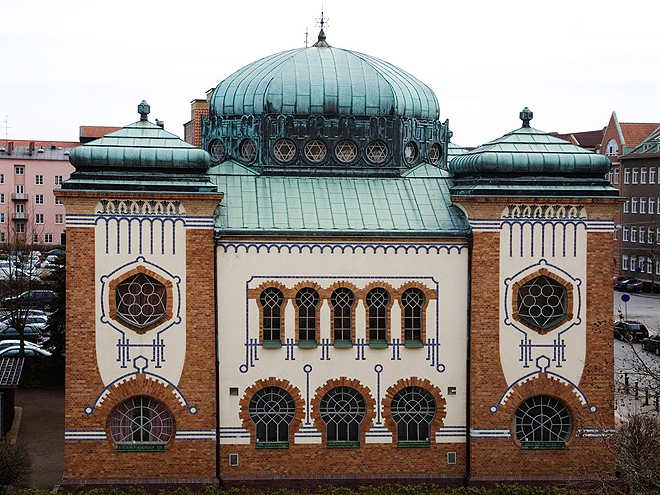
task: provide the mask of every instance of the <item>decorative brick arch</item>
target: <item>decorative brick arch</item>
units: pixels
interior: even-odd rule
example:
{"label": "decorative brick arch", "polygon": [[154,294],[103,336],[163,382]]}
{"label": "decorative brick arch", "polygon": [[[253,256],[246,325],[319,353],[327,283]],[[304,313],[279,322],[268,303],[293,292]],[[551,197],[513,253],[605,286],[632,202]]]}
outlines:
{"label": "decorative brick arch", "polygon": [[326,296],[330,310],[330,334],[331,342],[334,343],[335,339],[335,309],[332,305],[331,298],[334,291],[340,288],[348,289],[353,292],[354,301],[351,310],[351,319],[352,323],[351,330],[351,342],[355,344],[355,333],[356,329],[355,324],[356,323],[355,318],[357,305],[359,298],[359,290],[356,286],[349,282],[343,281],[336,282],[326,289]]}
{"label": "decorative brick arch", "polygon": [[442,395],[440,389],[427,379],[421,379],[417,377],[410,377],[410,378],[398,380],[395,384],[388,388],[382,401],[384,421],[387,428],[392,434],[395,439],[397,438],[397,426],[392,417],[391,410],[391,403],[394,396],[401,390],[407,387],[416,386],[424,389],[431,393],[436,403],[436,413],[434,418],[429,425],[429,439],[431,443],[435,443],[435,433],[442,427],[446,413],[446,401]]}
{"label": "decorative brick arch", "polygon": [[585,421],[587,418],[588,407],[578,397],[575,388],[571,385],[561,380],[550,376],[546,373],[539,373],[538,375],[514,386],[504,399],[497,412],[502,413],[510,417],[511,438],[518,444],[520,443],[515,439],[514,421],[516,411],[525,400],[537,396],[547,396],[555,398],[564,404],[571,415],[572,421],[572,431],[570,437],[566,443],[569,444],[575,436],[577,431],[577,425]]}
{"label": "decorative brick arch", "polygon": [[403,293],[407,290],[413,288],[419,289],[424,295],[424,304],[422,307],[422,315],[421,319],[422,327],[422,335],[421,341],[426,342],[427,329],[426,326],[426,312],[431,300],[435,300],[437,297],[437,293],[425,285],[417,281],[410,281],[397,288],[395,293],[396,301],[400,308],[401,316],[401,334],[400,336],[401,342],[405,343],[405,326],[404,322],[405,316],[405,310],[401,301]]}
{"label": "decorative brick arch", "polygon": [[[567,322],[573,319],[573,305],[574,300],[573,289],[573,285],[562,277],[544,268],[540,269],[529,275],[515,282],[512,288],[512,318],[529,329],[543,335],[562,326]],[[518,306],[519,290],[522,285],[540,276],[545,276],[564,287],[566,291],[566,314],[559,322],[547,328],[543,329],[536,327],[518,316]]]}
{"label": "decorative brick arch", "polygon": [[325,290],[318,283],[311,281],[300,281],[290,290],[295,312],[295,326],[294,330],[295,342],[299,342],[299,329],[300,322],[299,311],[300,309],[296,303],[296,294],[302,289],[309,288],[315,290],[318,295],[318,304],[316,307],[316,329],[315,327],[316,335],[316,340],[320,341],[320,312],[323,302],[327,295]]}
{"label": "decorative brick arch", "polygon": [[[110,387],[106,396],[95,408],[94,413],[96,414],[102,411],[108,411],[105,420],[105,426],[108,442],[114,447],[115,445],[111,438],[110,429],[110,420],[115,409],[122,403],[131,398],[141,396],[148,396],[163,403],[172,416],[174,424],[173,432],[177,431],[177,426],[185,416],[189,415],[189,410],[182,401],[178,393],[168,384],[141,373],[137,373],[123,381]],[[173,435],[165,448],[169,448],[174,440],[175,435]]]}
{"label": "decorative brick arch", "polygon": [[256,445],[256,427],[249,414],[249,405],[253,397],[258,391],[267,387],[277,387],[282,389],[290,394],[294,402],[296,409],[295,416],[289,427],[289,443],[293,444],[295,433],[301,428],[305,413],[305,404],[298,388],[293,385],[287,380],[270,377],[267,379],[257,380],[253,385],[247,388],[239,403],[239,416],[242,421],[243,427],[249,431],[252,443]]}
{"label": "decorative brick arch", "polygon": [[353,389],[360,393],[364,400],[366,409],[365,416],[360,425],[359,438],[360,444],[364,446],[367,431],[372,427],[374,419],[376,415],[376,403],[367,387],[363,386],[359,380],[342,377],[341,378],[328,380],[325,384],[317,389],[315,395],[311,401],[311,414],[314,420],[314,425],[322,434],[323,440],[323,444],[327,446],[327,426],[320,416],[320,404],[323,397],[329,390],[339,387],[348,387]]}
{"label": "decorative brick arch", "polygon": [[263,343],[264,339],[263,318],[263,308],[260,296],[263,291],[269,288],[275,288],[281,291],[283,295],[283,300],[281,308],[280,323],[280,343],[284,344],[285,336],[285,320],[284,315],[286,306],[292,295],[292,291],[281,283],[276,281],[266,281],[258,286],[257,288],[249,289],[248,294],[248,298],[256,301],[259,311],[259,342]]}
{"label": "decorative brick arch", "polygon": [[370,340],[369,315],[369,308],[366,302],[367,295],[373,288],[384,288],[389,294],[389,303],[386,309],[387,327],[386,341],[391,342],[392,338],[391,331],[392,323],[391,314],[391,310],[396,298],[396,289],[391,285],[383,281],[373,281],[356,293],[356,298],[362,299],[365,308],[366,316],[366,340],[368,344]]}

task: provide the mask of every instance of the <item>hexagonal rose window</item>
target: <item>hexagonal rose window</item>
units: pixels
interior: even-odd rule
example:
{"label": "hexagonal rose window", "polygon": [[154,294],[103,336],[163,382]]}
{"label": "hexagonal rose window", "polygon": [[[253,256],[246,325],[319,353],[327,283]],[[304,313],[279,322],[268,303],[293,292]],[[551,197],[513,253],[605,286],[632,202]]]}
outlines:
{"label": "hexagonal rose window", "polygon": [[539,329],[545,330],[559,323],[565,319],[568,313],[567,308],[567,289],[557,281],[545,275],[540,275],[519,286],[517,296],[517,302],[518,318]]}
{"label": "hexagonal rose window", "polygon": [[131,325],[140,328],[145,328],[157,322],[165,316],[167,311],[167,288],[163,283],[144,273],[139,273],[125,279],[116,285],[115,294],[116,315]]}

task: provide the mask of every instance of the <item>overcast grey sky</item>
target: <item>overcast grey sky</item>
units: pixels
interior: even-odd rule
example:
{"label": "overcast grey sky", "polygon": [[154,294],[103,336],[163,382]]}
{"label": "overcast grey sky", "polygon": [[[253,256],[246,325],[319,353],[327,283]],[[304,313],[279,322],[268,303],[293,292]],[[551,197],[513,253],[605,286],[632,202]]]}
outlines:
{"label": "overcast grey sky", "polygon": [[[613,109],[622,122],[660,122],[660,3],[653,0],[568,0],[540,1],[322,0],[329,26],[325,29],[329,44],[382,58],[413,74],[433,89],[439,101],[442,121],[448,118],[456,143],[473,147],[521,126],[517,113],[526,105],[534,112],[533,126],[546,131],[573,132],[604,128]],[[163,119],[167,130],[183,137],[183,124],[190,119],[190,102],[238,69],[263,56],[304,45],[306,28],[312,44],[318,33],[316,18],[320,17],[321,1],[297,0],[187,1],[120,0],[101,2],[86,0],[0,0],[0,52],[3,56],[0,72],[0,122],[8,115],[9,139],[78,140],[79,125],[123,126],[138,119],[137,104],[144,98],[151,104],[150,120]],[[5,137],[5,122],[1,122],[0,139]]]}

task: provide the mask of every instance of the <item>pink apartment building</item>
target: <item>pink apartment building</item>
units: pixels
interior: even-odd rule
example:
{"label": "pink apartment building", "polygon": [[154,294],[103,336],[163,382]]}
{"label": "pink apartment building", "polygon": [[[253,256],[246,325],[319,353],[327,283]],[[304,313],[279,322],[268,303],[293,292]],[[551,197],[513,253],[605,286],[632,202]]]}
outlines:
{"label": "pink apartment building", "polygon": [[33,242],[44,246],[64,244],[65,208],[54,196],[53,190],[61,187],[61,183],[75,170],[69,162],[69,152],[81,143],[74,142],[30,141],[16,140],[0,140],[0,243],[6,242],[11,233],[22,233],[32,237]]}

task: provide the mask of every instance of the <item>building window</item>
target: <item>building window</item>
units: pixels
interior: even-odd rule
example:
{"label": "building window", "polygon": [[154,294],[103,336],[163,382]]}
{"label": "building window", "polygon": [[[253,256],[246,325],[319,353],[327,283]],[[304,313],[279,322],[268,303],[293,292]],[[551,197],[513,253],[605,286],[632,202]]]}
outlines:
{"label": "building window", "polygon": [[370,345],[375,343],[387,345],[387,331],[388,327],[387,314],[390,301],[389,293],[384,288],[374,288],[367,293],[366,300],[366,304],[368,309],[369,327],[369,341]]}
{"label": "building window", "polygon": [[646,168],[642,168],[641,170],[640,179],[640,183],[642,184],[646,184],[647,182],[647,170]]}
{"label": "building window", "polygon": [[623,206],[623,212],[625,213],[629,213],[629,200],[626,200],[626,201]]}
{"label": "building window", "polygon": [[209,147],[209,152],[213,160],[220,162],[224,160],[225,156],[225,147],[222,141],[216,139],[212,141]]}
{"label": "building window", "polygon": [[618,230],[616,229],[614,229],[613,234],[613,239],[614,241],[618,240]]}
{"label": "building window", "polygon": [[632,173],[632,184],[638,184],[638,180],[639,172],[637,168],[633,168]]}
{"label": "building window", "polygon": [[341,140],[335,147],[335,155],[338,161],[342,163],[350,163],[354,161],[357,156],[358,152],[357,145],[353,142],[349,140]]}
{"label": "building window", "polygon": [[63,224],[64,222],[64,215],[62,214],[55,214],[55,224]]}
{"label": "building window", "polygon": [[[25,223],[21,222],[18,222],[16,226],[16,232],[20,234],[24,234],[25,232]],[[16,214],[19,215],[23,215],[21,214]]]}
{"label": "building window", "polygon": [[55,175],[54,178],[54,184],[59,186],[62,184],[63,180],[63,176],[61,175]]}
{"label": "building window", "polygon": [[35,244],[39,243],[39,235],[38,233],[34,233],[33,236],[33,243]]}
{"label": "building window", "polygon": [[43,175],[35,175],[35,185],[43,185],[44,181]]}
{"label": "building window", "polygon": [[337,445],[359,445],[360,424],[364,420],[366,413],[366,402],[360,393],[351,387],[340,386],[329,390],[321,399],[319,411],[322,420],[326,426],[328,446]]}
{"label": "building window", "polygon": [[630,184],[630,171],[629,169],[625,169],[624,172],[624,184]]}
{"label": "building window", "polygon": [[24,185],[22,184],[17,184],[15,188],[16,194],[18,196],[22,196],[24,193]]}
{"label": "building window", "polygon": [[623,241],[629,241],[629,227],[623,227]]}
{"label": "building window", "polygon": [[648,213],[650,214],[654,214],[655,212],[655,198],[649,198],[648,201]]}
{"label": "building window", "polygon": [[404,148],[404,159],[407,164],[412,165],[415,163],[419,154],[417,145],[414,141],[409,141]]}
{"label": "building window", "polygon": [[442,155],[442,148],[440,144],[438,143],[434,143],[429,150],[428,155],[428,159],[431,164],[437,164],[437,162],[441,159]]}
{"label": "building window", "polygon": [[654,233],[653,228],[649,227],[647,229],[647,243],[652,244],[653,244],[653,237]]}
{"label": "building window", "polygon": [[619,184],[619,175],[620,175],[618,167],[614,169],[614,174],[613,183],[615,184]]}
{"label": "building window", "polygon": [[425,299],[424,293],[419,289],[415,288],[411,288],[404,291],[401,297],[401,302],[404,312],[404,343],[407,345],[417,343],[422,343],[423,335],[423,322]]}
{"label": "building window", "polygon": [[286,139],[279,139],[274,145],[273,149],[273,153],[276,159],[282,163],[286,163],[290,162],[294,159],[296,151],[296,147],[293,141]]}
{"label": "building window", "polygon": [[115,296],[116,314],[129,324],[139,328],[144,328],[155,323],[164,317],[167,311],[167,290],[164,284],[152,277],[143,273],[138,273],[117,284]]}
{"label": "building window", "polygon": [[637,213],[638,209],[637,207],[638,203],[638,198],[634,197],[632,198],[631,207],[632,205],[631,212],[633,213]]}
{"label": "building window", "polygon": [[646,257],[640,256],[638,260],[639,271],[640,273],[644,273],[645,265],[645,258]]}
{"label": "building window", "polygon": [[35,223],[38,224],[43,224],[44,222],[44,215],[41,213],[37,213],[35,216]]}
{"label": "building window", "polygon": [[567,314],[567,292],[565,287],[558,282],[547,276],[541,275],[525,283],[518,288],[517,301],[518,316],[527,323],[544,330],[557,324],[563,320]]}
{"label": "building window", "polygon": [[396,393],[392,399],[390,411],[393,419],[397,426],[397,443],[411,443],[424,445],[428,445],[430,442],[429,432],[431,423],[435,417],[436,411],[436,406],[435,401],[430,392],[420,387],[414,386],[404,388]]}
{"label": "building window", "polygon": [[646,231],[644,227],[640,227],[639,230],[639,242],[642,243],[646,242],[645,233]]}
{"label": "building window", "polygon": [[3,243],[5,242],[5,234],[4,232],[0,232],[0,242]]}
{"label": "building window", "polygon": [[637,227],[631,227],[631,242],[637,242]]}
{"label": "building window", "polygon": [[618,144],[615,139],[610,139],[607,144],[606,147],[606,155],[610,156],[614,156],[618,155]]}
{"label": "building window", "polygon": [[341,343],[352,343],[353,320],[352,315],[353,307],[355,298],[353,292],[346,288],[338,288],[331,294],[331,304],[333,313],[334,333],[334,340],[335,346]]}
{"label": "building window", "polygon": [[644,214],[645,212],[646,214],[646,199],[647,198],[644,197],[640,198],[640,213]]}
{"label": "building window", "polygon": [[660,228],[659,226],[656,230],[656,243],[659,244],[660,244]]}
{"label": "building window", "polygon": [[0,223],[5,223],[5,213],[3,212],[1,213],[0,214]]}
{"label": "building window", "polygon": [[650,258],[648,258],[647,261],[647,272],[648,274],[652,274],[653,272],[653,260]]}
{"label": "building window", "polygon": [[240,145],[240,152],[241,156],[246,162],[251,163],[256,159],[256,148],[254,142],[250,139],[244,139]]}
{"label": "building window", "polygon": [[637,260],[636,256],[631,256],[630,259],[630,270],[632,271],[636,271],[637,264]]}
{"label": "building window", "polygon": [[110,436],[113,442],[119,446],[133,446],[137,444],[159,446],[163,446],[171,440],[174,432],[174,422],[172,416],[164,404],[150,397],[144,396],[136,396],[121,403],[111,414],[109,425]]}
{"label": "building window", "polygon": [[622,270],[628,270],[629,268],[629,260],[627,255],[623,255],[622,258]]}
{"label": "building window", "polygon": [[256,428],[256,447],[287,447],[289,442],[289,428],[295,417],[296,408],[294,400],[288,392],[278,387],[266,387],[255,393],[249,404],[249,415]]}
{"label": "building window", "polygon": [[268,288],[263,290],[260,296],[260,302],[262,310],[262,318],[263,340],[264,347],[271,345],[279,347],[281,344],[281,311],[284,300],[282,292],[276,288]]}
{"label": "building window", "polygon": [[35,204],[43,205],[44,203],[44,195],[42,194],[36,194],[35,197]]}
{"label": "building window", "polygon": [[373,141],[367,145],[365,153],[367,158],[371,163],[378,164],[384,163],[387,157],[388,153],[388,149],[386,144],[382,141]]}
{"label": "building window", "polygon": [[61,205],[63,204],[59,198],[57,197],[55,197],[55,205]]}
{"label": "building window", "polygon": [[0,174],[0,184],[4,184],[5,182],[5,178],[4,174]]}
{"label": "building window", "polygon": [[44,234],[44,241],[46,244],[50,244],[53,243],[53,237],[52,233],[48,233]]}
{"label": "building window", "polygon": [[563,446],[570,436],[572,428],[571,417],[566,407],[557,399],[547,396],[537,396],[525,400],[516,411],[514,423],[515,437],[524,447],[542,446],[550,446],[550,444],[559,444]]}
{"label": "building window", "polygon": [[24,167],[22,166],[16,166],[15,169],[15,175],[24,175]]}
{"label": "building window", "polygon": [[653,167],[649,169],[649,184],[655,184],[656,180],[656,169]]}
{"label": "building window", "polygon": [[655,272],[656,275],[660,275],[660,261],[656,261],[656,265]]}
{"label": "building window", "polygon": [[327,148],[324,142],[318,139],[314,139],[305,144],[304,151],[305,156],[311,163],[318,163],[322,162],[325,158],[327,153]]}
{"label": "building window", "polygon": [[316,343],[316,337],[317,319],[316,315],[319,302],[319,296],[317,291],[311,288],[303,288],[296,293],[295,301],[298,311],[298,332],[299,344],[310,343]]}

